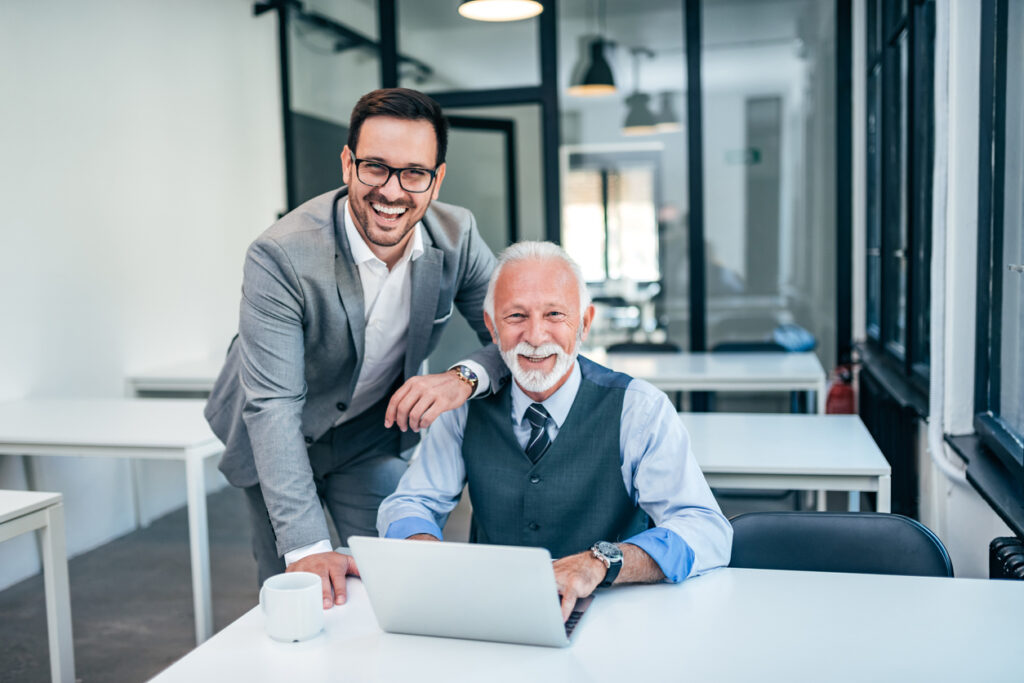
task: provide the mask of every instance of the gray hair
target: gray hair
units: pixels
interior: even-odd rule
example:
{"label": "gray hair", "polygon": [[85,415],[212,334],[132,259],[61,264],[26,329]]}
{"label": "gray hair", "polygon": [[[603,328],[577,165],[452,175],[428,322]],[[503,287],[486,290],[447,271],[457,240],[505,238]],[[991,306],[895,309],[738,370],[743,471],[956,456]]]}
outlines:
{"label": "gray hair", "polygon": [[561,261],[568,265],[576,280],[579,293],[580,315],[584,314],[591,301],[582,272],[579,266],[562,247],[551,242],[545,241],[521,241],[508,246],[498,255],[497,264],[493,271],[489,281],[484,304],[484,310],[493,322],[495,321],[494,308],[494,293],[497,281],[504,266],[508,264],[532,260],[539,261]]}

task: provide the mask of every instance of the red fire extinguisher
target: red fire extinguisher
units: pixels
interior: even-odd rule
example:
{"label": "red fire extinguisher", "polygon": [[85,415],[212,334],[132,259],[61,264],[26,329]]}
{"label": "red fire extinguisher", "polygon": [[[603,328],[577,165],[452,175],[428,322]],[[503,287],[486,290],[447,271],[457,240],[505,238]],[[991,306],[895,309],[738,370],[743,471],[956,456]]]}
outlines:
{"label": "red fire extinguisher", "polygon": [[856,414],[856,397],[853,382],[852,365],[844,364],[836,367],[830,375],[826,401],[826,414]]}

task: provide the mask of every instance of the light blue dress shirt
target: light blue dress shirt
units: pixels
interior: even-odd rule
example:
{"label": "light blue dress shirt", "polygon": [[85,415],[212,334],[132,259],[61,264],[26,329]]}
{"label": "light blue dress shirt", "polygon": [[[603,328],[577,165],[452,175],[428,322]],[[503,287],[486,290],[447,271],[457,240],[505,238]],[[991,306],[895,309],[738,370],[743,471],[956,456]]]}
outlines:
{"label": "light blue dress shirt", "polygon": [[[627,495],[651,517],[656,526],[623,541],[641,547],[660,567],[668,580],[676,582],[716,567],[727,565],[731,554],[732,529],[715,500],[690,449],[689,435],[665,394],[643,380],[633,379],[625,390],[620,429],[621,472]],[[461,450],[469,403],[443,414],[431,425],[421,443],[419,453],[401,480],[396,491],[381,503],[377,520],[378,532],[389,538],[404,538],[423,532],[442,539],[441,529],[461,495],[466,479]],[[567,382],[543,403],[551,418],[547,427],[553,442],[569,413],[583,377],[577,361]],[[523,415],[532,401],[513,381],[510,418],[516,438],[525,450],[531,428]]]}

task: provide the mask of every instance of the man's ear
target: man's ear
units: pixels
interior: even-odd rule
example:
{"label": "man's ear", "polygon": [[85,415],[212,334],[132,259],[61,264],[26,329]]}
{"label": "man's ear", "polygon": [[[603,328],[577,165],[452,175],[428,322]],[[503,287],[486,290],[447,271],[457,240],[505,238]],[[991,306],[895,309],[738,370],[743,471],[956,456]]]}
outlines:
{"label": "man's ear", "polygon": [[580,336],[581,340],[586,340],[596,312],[593,304],[589,304],[581,319],[582,329]]}
{"label": "man's ear", "polygon": [[346,144],[341,153],[340,157],[342,165],[343,181],[346,186],[351,186],[351,181],[353,180],[354,164],[352,153]]}
{"label": "man's ear", "polygon": [[432,201],[438,199],[440,188],[446,173],[446,163],[443,163],[437,167],[435,174],[434,182],[432,187],[431,198]]}
{"label": "man's ear", "polygon": [[484,312],[483,316],[485,324],[491,336],[492,340],[495,344],[499,344],[499,340],[492,320],[490,316],[487,312]]}

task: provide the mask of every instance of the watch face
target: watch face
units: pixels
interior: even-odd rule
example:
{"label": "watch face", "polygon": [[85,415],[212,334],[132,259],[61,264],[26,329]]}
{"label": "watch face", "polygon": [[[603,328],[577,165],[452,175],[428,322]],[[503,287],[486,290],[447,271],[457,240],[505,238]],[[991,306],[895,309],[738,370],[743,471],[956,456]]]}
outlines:
{"label": "watch face", "polygon": [[619,547],[612,543],[601,541],[596,544],[597,551],[607,558],[611,562],[620,562],[622,559],[622,553]]}

